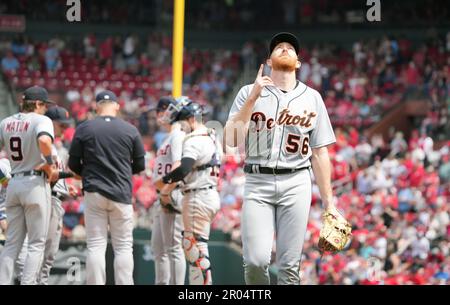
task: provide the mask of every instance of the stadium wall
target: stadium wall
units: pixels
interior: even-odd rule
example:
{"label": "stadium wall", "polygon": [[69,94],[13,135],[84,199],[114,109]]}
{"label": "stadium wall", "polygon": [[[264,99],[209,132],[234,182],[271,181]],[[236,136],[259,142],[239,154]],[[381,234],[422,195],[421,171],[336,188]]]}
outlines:
{"label": "stadium wall", "polygon": [[[74,37],[83,37],[88,33],[93,33],[100,39],[112,35],[127,35],[131,33],[136,34],[142,37],[146,37],[152,32],[161,32],[171,35],[172,31],[171,28],[164,29],[147,26],[119,25],[99,25],[79,23],[35,22],[31,21],[27,21],[25,34],[30,36],[37,40],[48,40],[56,35]],[[185,32],[185,46],[193,48],[217,48],[240,49],[246,41],[257,40],[264,41],[268,39],[268,35],[267,31],[238,31],[190,30],[186,27]],[[356,41],[362,39],[379,38],[387,34],[386,28],[375,26],[362,29],[336,27],[313,29],[303,29],[299,30],[291,29],[293,32],[298,33],[300,38],[303,43],[310,43],[325,42],[329,43],[338,42],[349,46]],[[432,33],[436,33],[439,35],[446,35],[447,29],[443,27],[430,30],[432,29],[420,28],[389,28],[389,35],[398,37],[402,36],[414,42],[420,42],[426,39]],[[273,33],[283,30],[288,30],[287,29],[274,29]],[[220,37],[220,39],[210,39],[213,37]]]}

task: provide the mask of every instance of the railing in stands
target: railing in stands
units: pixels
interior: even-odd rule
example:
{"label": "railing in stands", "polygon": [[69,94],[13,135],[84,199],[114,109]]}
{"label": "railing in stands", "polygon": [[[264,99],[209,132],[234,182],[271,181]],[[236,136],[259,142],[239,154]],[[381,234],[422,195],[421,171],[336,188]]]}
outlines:
{"label": "railing in stands", "polygon": [[5,72],[0,70],[0,118],[4,118],[18,111],[18,106],[15,100],[15,91],[14,87],[11,82],[11,80],[5,73]]}
{"label": "railing in stands", "polygon": [[351,176],[347,176],[345,177],[340,179],[333,182],[332,183],[333,192],[335,196],[339,196],[347,192],[349,192],[352,190],[353,186],[353,182]]}

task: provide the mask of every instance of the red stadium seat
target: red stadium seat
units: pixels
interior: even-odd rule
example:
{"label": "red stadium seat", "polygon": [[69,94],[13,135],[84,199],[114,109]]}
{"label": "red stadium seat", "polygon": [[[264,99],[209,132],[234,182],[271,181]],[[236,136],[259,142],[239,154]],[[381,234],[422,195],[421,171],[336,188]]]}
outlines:
{"label": "red stadium seat", "polygon": [[76,80],[73,84],[74,86],[80,90],[84,88],[85,86],[85,84],[83,80],[80,79]]}
{"label": "red stadium seat", "polygon": [[88,83],[91,88],[95,89],[95,88],[97,85],[97,81],[93,80],[90,80],[89,83]]}
{"label": "red stadium seat", "polygon": [[105,89],[110,87],[110,82],[107,80],[103,80],[105,81],[102,81],[101,85],[104,89],[105,87]]}
{"label": "red stadium seat", "polygon": [[54,78],[52,79],[50,79],[45,82],[46,84],[46,88],[49,90],[53,91],[58,89],[59,85],[58,83],[58,79]]}
{"label": "red stadium seat", "polygon": [[30,73],[28,69],[24,68],[26,69],[20,69],[18,73],[18,76],[21,77],[25,77],[29,76]]}

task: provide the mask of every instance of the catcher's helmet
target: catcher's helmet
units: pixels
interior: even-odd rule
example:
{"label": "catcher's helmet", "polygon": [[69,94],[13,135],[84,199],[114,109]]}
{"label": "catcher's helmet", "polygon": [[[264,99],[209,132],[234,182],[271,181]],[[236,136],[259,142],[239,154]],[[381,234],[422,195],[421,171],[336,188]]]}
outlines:
{"label": "catcher's helmet", "polygon": [[175,99],[173,97],[169,96],[162,96],[159,100],[157,104],[156,108],[153,109],[157,111],[158,112],[162,112],[167,110],[170,104],[175,104],[177,103]]}
{"label": "catcher's helmet", "polygon": [[[170,119],[172,123],[177,121],[189,119],[191,117],[197,116],[202,114],[203,113],[201,105],[192,101],[190,98],[183,96],[176,100],[177,104],[172,108],[177,111],[173,111],[171,114]],[[168,110],[171,108],[170,106]]]}
{"label": "catcher's helmet", "polygon": [[150,110],[156,110],[157,113],[163,113],[161,117],[158,119],[162,122],[167,123],[171,123],[170,118],[170,112],[168,111],[173,105],[177,104],[177,102],[173,97],[169,96],[162,96],[158,102],[156,107]]}

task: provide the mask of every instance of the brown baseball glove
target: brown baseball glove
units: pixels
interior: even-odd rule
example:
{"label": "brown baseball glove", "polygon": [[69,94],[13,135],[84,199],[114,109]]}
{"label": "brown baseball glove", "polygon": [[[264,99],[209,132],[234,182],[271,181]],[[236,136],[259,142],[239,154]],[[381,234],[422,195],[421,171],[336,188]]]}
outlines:
{"label": "brown baseball glove", "polygon": [[336,211],[327,210],[323,213],[322,217],[323,221],[323,225],[320,231],[318,246],[321,253],[328,252],[335,253],[341,251],[345,247],[351,236],[351,226],[349,222],[340,214]]}

